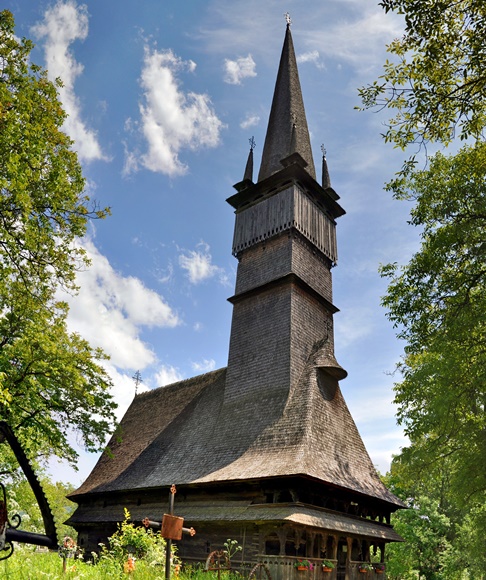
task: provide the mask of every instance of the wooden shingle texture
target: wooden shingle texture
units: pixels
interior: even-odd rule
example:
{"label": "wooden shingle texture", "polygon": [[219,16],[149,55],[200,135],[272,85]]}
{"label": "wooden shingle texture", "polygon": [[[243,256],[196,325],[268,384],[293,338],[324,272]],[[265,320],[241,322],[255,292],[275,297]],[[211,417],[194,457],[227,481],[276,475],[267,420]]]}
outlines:
{"label": "wooden shingle texture", "polygon": [[373,497],[397,505],[402,505],[380,481],[343,398],[336,379],[322,368],[315,365],[315,360],[325,358],[325,346],[312,355],[299,383],[290,393],[282,412],[276,421],[271,410],[262,407],[260,413],[253,416],[245,437],[228,437],[228,432],[239,433],[240,426],[236,417],[223,414],[226,368],[137,395],[122,421],[118,432],[109,443],[109,452],[104,453],[88,478],[72,497],[91,492],[112,492],[186,484],[244,480],[293,475],[302,475]]}

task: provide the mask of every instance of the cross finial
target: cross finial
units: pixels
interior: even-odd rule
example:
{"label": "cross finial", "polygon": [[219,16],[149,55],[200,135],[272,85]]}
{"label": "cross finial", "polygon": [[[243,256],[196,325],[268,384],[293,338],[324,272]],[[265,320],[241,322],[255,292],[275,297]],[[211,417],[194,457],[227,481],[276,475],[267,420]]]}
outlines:
{"label": "cross finial", "polygon": [[323,143],[321,146],[321,150],[324,158],[326,157],[326,154],[327,152],[325,147]]}
{"label": "cross finial", "polygon": [[287,23],[287,27],[291,27],[290,26],[292,22],[290,15],[287,11],[284,15]]}
{"label": "cross finial", "polygon": [[254,139],[254,136],[252,136],[249,140],[250,145],[250,149],[253,151],[256,146],[256,143]]}
{"label": "cross finial", "polygon": [[135,396],[137,393],[138,389],[138,385],[143,382],[141,375],[139,370],[138,369],[132,378],[134,380],[135,384]]}

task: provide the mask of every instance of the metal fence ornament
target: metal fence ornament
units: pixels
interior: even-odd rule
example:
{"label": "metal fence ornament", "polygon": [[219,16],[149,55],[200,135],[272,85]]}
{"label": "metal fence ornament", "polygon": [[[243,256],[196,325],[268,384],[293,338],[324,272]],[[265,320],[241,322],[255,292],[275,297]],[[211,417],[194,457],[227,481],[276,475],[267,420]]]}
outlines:
{"label": "metal fence ornament", "polygon": [[[18,528],[21,522],[21,517],[17,514],[12,517],[15,523],[9,520],[8,515],[6,492],[5,486],[0,482],[1,497],[0,497],[0,561],[8,558],[12,555],[14,548],[12,541],[7,538],[7,529],[14,529]],[[5,552],[3,555],[1,552]]]}
{"label": "metal fence ornament", "polygon": [[217,550],[210,553],[207,558],[206,563],[205,570],[217,573],[218,580],[220,580],[221,576],[221,572],[227,572],[231,570],[231,562],[227,550]]}
{"label": "metal fence ornament", "polygon": [[0,483],[1,492],[0,501],[0,560],[8,559],[13,553],[14,549],[13,542],[33,544],[54,549],[58,549],[57,534],[54,519],[49,504],[42,488],[15,434],[6,422],[0,420],[0,443],[7,442],[10,446],[34,494],[40,509],[46,534],[41,534],[17,530],[21,523],[21,518],[17,513],[9,520],[6,490],[4,485]]}

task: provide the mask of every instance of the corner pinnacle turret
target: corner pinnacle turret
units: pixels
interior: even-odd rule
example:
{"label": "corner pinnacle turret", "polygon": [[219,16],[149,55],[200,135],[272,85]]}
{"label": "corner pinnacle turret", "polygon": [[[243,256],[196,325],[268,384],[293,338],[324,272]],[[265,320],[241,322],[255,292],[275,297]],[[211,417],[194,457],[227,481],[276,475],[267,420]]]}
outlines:
{"label": "corner pinnacle turret", "polygon": [[282,160],[297,152],[306,163],[306,170],[314,179],[316,178],[308,128],[306,119],[291,32],[289,19],[287,19],[287,28],[279,66],[262,157],[258,181],[262,180],[282,169]]}

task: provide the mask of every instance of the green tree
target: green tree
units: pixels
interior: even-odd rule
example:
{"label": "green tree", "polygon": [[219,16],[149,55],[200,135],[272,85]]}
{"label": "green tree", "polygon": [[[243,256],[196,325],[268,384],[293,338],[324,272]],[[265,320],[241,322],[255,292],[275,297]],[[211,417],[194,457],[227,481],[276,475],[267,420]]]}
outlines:
{"label": "green tree", "polygon": [[70,139],[61,129],[65,116],[56,91],[62,82],[50,83],[45,71],[30,62],[31,42],[25,39],[19,41],[14,34],[14,20],[10,11],[0,11],[0,413],[0,419],[8,421],[30,456],[55,454],[74,463],[77,455],[67,439],[71,430],[78,430],[89,450],[99,449],[114,422],[114,404],[109,392],[111,381],[102,366],[105,356],[76,334],[69,333],[66,325],[67,305],[55,299],[59,287],[74,292],[76,271],[89,265],[84,252],[77,240],[85,234],[89,219],[105,217],[107,211],[93,206],[85,192],[82,172]]}
{"label": "green tree", "polygon": [[456,136],[462,139],[470,137],[480,138],[486,123],[486,52],[483,44],[486,33],[486,6],[483,0],[383,0],[379,3],[387,13],[395,13],[404,16],[405,30],[402,37],[393,41],[387,48],[392,58],[385,63],[383,75],[376,81],[359,91],[365,108],[388,108],[396,115],[389,122],[385,139],[402,148],[414,143],[441,142],[448,145]]}
{"label": "green tree", "polygon": [[[427,499],[436,502],[438,513],[449,519],[451,527],[440,550],[442,578],[459,578],[463,570],[469,569],[474,577],[480,577],[478,559],[486,532],[485,504],[486,498],[486,416],[485,412],[486,394],[486,244],[484,235],[486,216],[486,143],[465,147],[452,157],[437,154],[431,159],[429,169],[412,172],[400,182],[399,197],[415,201],[410,222],[421,230],[422,245],[407,265],[400,268],[395,263],[384,266],[381,273],[391,281],[383,302],[400,338],[406,341],[405,354],[398,366],[402,380],[395,385],[395,401],[398,406],[398,418],[411,442],[393,462],[394,484],[402,497],[411,497],[421,505]],[[399,520],[413,524],[406,516],[398,515]],[[400,554],[400,548],[392,548],[392,554]]]}
{"label": "green tree", "polygon": [[[421,231],[421,248],[403,268],[394,263],[383,266],[381,272],[391,282],[383,302],[400,338],[406,341],[405,354],[398,367],[402,379],[395,387],[398,418],[410,439],[410,444],[398,457],[404,477],[417,480],[413,498],[435,498],[441,514],[448,516],[454,531],[448,537],[451,543],[444,552],[443,573],[447,577],[459,577],[461,566],[473,571],[478,553],[485,554],[476,543],[465,538],[485,538],[486,522],[482,515],[486,497],[486,414],[486,342],[485,338],[486,302],[486,247],[484,233],[486,229],[486,151],[483,132],[486,125],[486,53],[484,46],[486,27],[486,3],[482,0],[381,0],[385,12],[403,15],[405,27],[404,35],[387,46],[391,57],[385,64],[384,73],[377,81],[360,90],[364,108],[387,109],[392,115],[384,135],[385,140],[404,150],[411,145],[419,148],[430,143],[448,145],[455,140],[466,140],[471,144],[450,157],[439,154],[427,159],[423,170],[417,170],[416,149],[387,187],[397,199],[412,201],[411,223]],[[440,498],[430,486],[430,480],[440,485]]]}
{"label": "green tree", "polygon": [[392,544],[387,548],[387,574],[389,578],[396,578],[402,580],[412,580],[418,577],[428,580],[444,579],[442,557],[450,548],[450,544],[447,538],[450,523],[447,517],[439,511],[436,503],[431,499],[424,497],[410,502],[409,509],[399,511],[393,518],[393,525],[396,531],[404,538],[405,542]]}
{"label": "green tree", "polygon": [[386,552],[388,577],[400,580],[418,578],[441,578],[454,580],[463,578],[464,571],[468,570],[469,574],[468,578],[481,578],[481,574],[476,575],[477,569],[473,570],[473,561],[479,557],[475,552],[478,543],[468,542],[468,534],[474,529],[474,538],[482,527],[474,528],[474,522],[467,507],[460,507],[450,491],[450,472],[453,462],[450,457],[443,458],[441,462],[436,462],[425,476],[416,472],[409,462],[405,452],[393,458],[390,471],[383,479],[384,483],[409,506],[409,510],[400,510],[392,515],[392,524],[404,539],[404,543],[389,545]]}
{"label": "green tree", "polygon": [[432,158],[429,169],[412,173],[402,190],[402,195],[415,200],[416,204],[411,213],[411,223],[422,230],[422,245],[406,266],[399,268],[394,264],[384,266],[381,273],[391,280],[383,304],[388,310],[388,316],[398,330],[398,336],[406,341],[405,356],[398,366],[403,378],[395,387],[399,423],[404,426],[412,444],[404,453],[416,472],[427,474],[434,464],[440,464],[445,457],[450,457],[451,489],[462,503],[469,505],[486,490],[486,416],[485,412],[486,394],[486,245],[485,236],[486,210],[486,144],[480,143],[473,147],[465,147],[457,155],[450,157],[439,154]]}
{"label": "green tree", "polygon": [[486,536],[483,531],[486,530],[486,494],[483,494],[483,501],[476,504],[456,527],[456,538],[454,544],[453,549],[444,554],[443,560],[445,573],[451,577],[460,570],[467,570],[470,578],[483,579],[484,575],[486,547]]}

